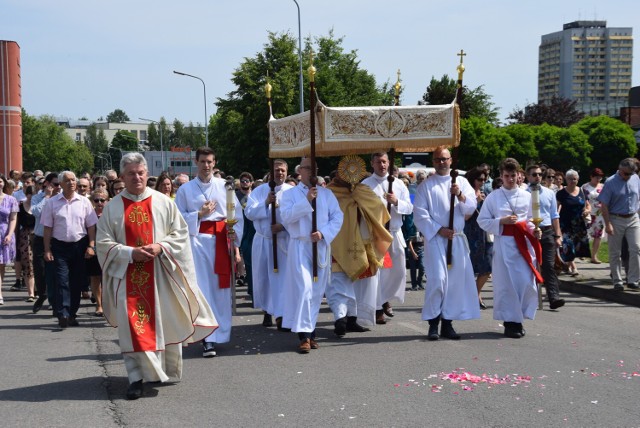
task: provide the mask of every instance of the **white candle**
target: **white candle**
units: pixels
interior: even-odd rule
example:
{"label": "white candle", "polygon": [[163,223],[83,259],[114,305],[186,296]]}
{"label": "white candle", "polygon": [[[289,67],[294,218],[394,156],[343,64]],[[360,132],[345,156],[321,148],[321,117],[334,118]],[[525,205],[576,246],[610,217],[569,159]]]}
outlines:
{"label": "white candle", "polygon": [[236,219],[235,218],[235,193],[233,189],[234,188],[229,187],[228,189],[227,187],[226,198],[227,220],[227,221]]}
{"label": "white candle", "polygon": [[535,187],[537,188],[532,189],[531,196],[532,194],[532,207],[533,215],[534,219],[538,219],[541,218],[540,216],[540,212],[539,191],[539,187]]}

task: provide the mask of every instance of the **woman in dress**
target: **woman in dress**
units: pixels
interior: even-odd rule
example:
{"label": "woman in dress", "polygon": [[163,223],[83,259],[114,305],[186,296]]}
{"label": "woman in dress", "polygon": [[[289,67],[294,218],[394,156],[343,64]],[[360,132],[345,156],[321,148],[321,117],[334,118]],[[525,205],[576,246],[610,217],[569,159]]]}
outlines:
{"label": "woman in dress", "polygon": [[489,234],[478,225],[477,218],[485,198],[483,187],[487,177],[486,170],[477,167],[467,172],[465,176],[474,189],[477,202],[477,207],[473,215],[467,216],[464,229],[464,233],[468,241],[471,261],[476,279],[476,284],[478,295],[479,305],[481,309],[487,309],[481,297],[481,291],[484,285],[491,275],[492,256],[493,254],[493,242],[489,238]]}
{"label": "woman in dress", "polygon": [[593,239],[591,263],[600,264],[601,262],[597,257],[601,241],[604,236],[604,222],[601,211],[601,204],[597,199],[603,187],[601,181],[604,176],[603,171],[599,168],[595,168],[590,175],[590,181],[582,185],[582,188],[588,196],[588,200],[591,208],[591,225],[588,232],[591,239]]}
{"label": "woman in dress", "polygon": [[172,199],[175,199],[175,195],[173,190],[173,186],[171,178],[167,174],[163,172],[158,178],[155,186],[155,190],[159,192],[164,194]]}
{"label": "woman in dress", "polygon": [[35,286],[33,260],[33,242],[35,222],[35,218],[31,212],[31,200],[36,191],[35,185],[30,185],[24,187],[25,200],[19,203],[19,211],[17,215],[17,221],[19,228],[18,250],[20,254],[22,273],[28,293],[27,302],[35,302]]}
{"label": "woman in dress", "polygon": [[16,252],[16,245],[14,237],[17,224],[17,215],[19,208],[17,200],[12,196],[5,193],[5,190],[8,186],[8,182],[4,175],[0,174],[0,189],[3,189],[0,193],[0,305],[4,304],[1,289],[2,283],[4,279],[5,269],[6,264],[14,262]]}
{"label": "woman in dress", "polygon": [[[89,276],[92,296],[96,306],[95,316],[103,317],[101,280],[102,272],[97,257],[94,251],[94,255],[84,260],[87,274]],[[98,218],[101,216],[105,205],[109,200],[109,195],[106,189],[97,189],[92,192],[90,196],[94,209]]]}
{"label": "woman in dress", "polygon": [[576,276],[579,274],[575,263],[575,257],[591,257],[589,246],[589,241],[585,219],[590,219],[590,208],[587,193],[577,185],[579,178],[578,173],[574,170],[570,170],[565,173],[566,186],[557,192],[556,196],[560,218],[560,226],[563,237],[563,243],[561,251],[561,256],[564,262],[567,263],[569,271],[572,276]]}

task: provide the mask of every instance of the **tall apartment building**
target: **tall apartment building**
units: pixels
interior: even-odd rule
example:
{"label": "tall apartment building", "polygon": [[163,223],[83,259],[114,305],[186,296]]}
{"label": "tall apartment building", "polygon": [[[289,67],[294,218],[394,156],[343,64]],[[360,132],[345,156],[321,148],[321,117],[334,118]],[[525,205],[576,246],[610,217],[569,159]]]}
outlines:
{"label": "tall apartment building", "polygon": [[539,52],[538,89],[538,103],[548,102],[555,96],[577,101],[577,108],[589,115],[608,115],[617,118],[620,114],[620,109],[627,106],[632,74],[633,44],[632,28],[607,28],[606,21],[576,21],[563,25],[563,30],[541,36]]}

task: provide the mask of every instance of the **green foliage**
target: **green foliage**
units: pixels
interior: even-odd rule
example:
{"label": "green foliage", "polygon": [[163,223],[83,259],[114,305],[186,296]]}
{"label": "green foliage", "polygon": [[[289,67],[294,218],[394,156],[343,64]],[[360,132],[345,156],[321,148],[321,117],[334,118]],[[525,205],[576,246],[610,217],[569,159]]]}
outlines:
{"label": "green foliage", "polygon": [[496,165],[507,156],[504,148],[513,144],[513,140],[507,132],[494,126],[485,118],[475,116],[461,121],[461,142],[458,151],[458,163],[457,167],[467,170],[484,162],[490,165]]}
{"label": "green foliage", "polygon": [[[483,85],[471,90],[463,84],[462,99],[460,103],[461,113],[461,118],[466,119],[472,117],[480,117],[493,124],[498,124],[498,109],[491,100],[492,97],[485,92]],[[455,99],[457,88],[457,81],[450,78],[444,74],[441,79],[437,80],[433,76],[421,101],[427,104],[434,105],[450,104]]]}
{"label": "green foliage", "polygon": [[513,124],[502,129],[511,137],[512,143],[506,147],[504,149],[507,156],[515,158],[523,167],[528,164],[538,160],[538,152],[535,145],[535,127],[527,125]]}
{"label": "green foliage", "polygon": [[130,121],[130,119],[126,113],[123,110],[119,109],[115,109],[115,110],[107,115],[106,120],[107,122],[114,123],[124,123]]}
{"label": "green foliage", "polygon": [[187,147],[184,143],[184,124],[178,120],[176,118],[173,123],[173,130],[169,136],[169,142],[171,147]]}
{"label": "green foliage", "polygon": [[95,124],[90,124],[87,128],[84,142],[89,151],[93,154],[98,154],[106,152],[108,148],[109,142],[105,135],[103,130],[97,128]]}
{"label": "green foliage", "polygon": [[[284,117],[299,113],[299,63],[296,46],[298,41],[290,34],[268,33],[268,40],[262,51],[244,61],[233,73],[232,81],[236,87],[227,97],[216,102],[218,109],[210,122],[210,144],[216,151],[219,169],[232,174],[247,170],[261,177],[268,169],[268,127],[269,112],[264,87],[267,81],[266,74],[272,87],[272,108],[275,117]],[[317,90],[320,100],[329,106],[362,105],[390,105],[393,101],[387,86],[377,87],[374,77],[360,67],[355,50],[345,54],[342,44],[343,38],[335,39],[331,31],[328,36],[306,41],[306,53],[314,46]],[[330,171],[337,163],[335,159],[317,159],[322,172]],[[304,72],[306,108],[309,102],[308,74]],[[304,54],[303,67],[305,71],[309,65],[309,54]]]}
{"label": "green foliage", "polygon": [[114,136],[111,143],[111,147],[121,149],[124,151],[138,151],[138,141],[136,137],[132,132],[125,130],[118,130]]}
{"label": "green foliage", "polygon": [[82,143],[75,142],[65,131],[63,127],[58,125],[52,117],[44,116],[38,118],[28,115],[23,108],[22,112],[23,156],[23,169],[30,171],[37,169],[53,171],[71,170],[76,171],[89,171],[93,169],[93,158],[87,147]]}
{"label": "green foliage", "polygon": [[635,156],[637,152],[637,146],[632,128],[618,120],[605,116],[599,116],[597,117],[587,117],[577,123],[576,127],[586,134],[589,143],[594,150],[591,154],[594,161],[593,166],[600,168],[607,174],[616,170],[619,163],[622,159]]}
{"label": "green foliage", "polygon": [[[147,131],[147,138],[149,150],[161,150],[162,147],[165,151],[169,150],[170,144],[170,139],[172,132],[168,127],[165,117],[160,117],[159,124],[149,123]],[[162,136],[162,143],[161,140],[160,136]]]}
{"label": "green foliage", "polygon": [[584,175],[591,164],[591,160],[590,156],[592,148],[586,135],[575,125],[568,128],[562,128],[553,126],[545,124],[536,127],[535,144],[541,158],[541,161],[556,169],[564,172],[571,168],[576,170]]}

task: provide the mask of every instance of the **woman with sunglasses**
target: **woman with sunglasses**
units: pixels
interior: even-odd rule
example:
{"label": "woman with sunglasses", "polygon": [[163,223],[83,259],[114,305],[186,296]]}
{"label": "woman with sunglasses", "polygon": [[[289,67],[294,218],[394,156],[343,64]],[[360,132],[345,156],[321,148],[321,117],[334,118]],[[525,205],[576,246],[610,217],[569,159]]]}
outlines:
{"label": "woman with sunglasses", "polygon": [[465,176],[474,189],[477,202],[477,207],[474,213],[466,218],[464,229],[464,233],[468,240],[471,261],[476,279],[476,284],[478,295],[479,305],[481,309],[487,309],[481,297],[481,291],[484,285],[491,275],[492,269],[493,242],[492,235],[486,232],[478,224],[477,219],[485,197],[483,190],[484,184],[487,178],[486,170],[479,167],[477,167],[467,172]]}
{"label": "woman with sunglasses", "polygon": [[109,198],[113,198],[117,195],[124,190],[125,186],[124,182],[119,178],[116,179],[110,182],[109,191]]}
{"label": "woman with sunglasses", "polygon": [[[102,271],[96,255],[94,255],[86,259],[85,264],[88,277],[89,275],[92,296],[95,301],[96,309],[95,316],[101,317],[103,316],[101,283]],[[97,189],[92,192],[90,196],[92,204],[99,219],[102,214],[105,205],[109,200],[108,192],[104,189]]]}
{"label": "woman with sunglasses", "polygon": [[5,192],[9,186],[8,181],[4,175],[0,174],[0,201],[0,305],[4,304],[3,298],[1,292],[2,281],[4,280],[5,266],[14,261],[16,254],[15,232],[17,224],[17,214],[19,209],[17,200]]}

